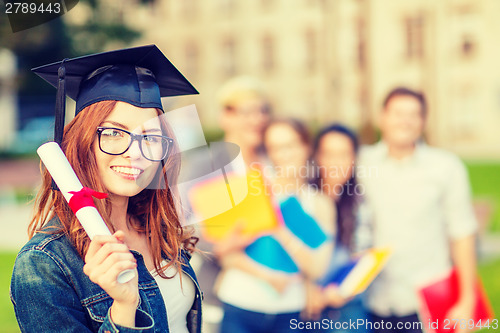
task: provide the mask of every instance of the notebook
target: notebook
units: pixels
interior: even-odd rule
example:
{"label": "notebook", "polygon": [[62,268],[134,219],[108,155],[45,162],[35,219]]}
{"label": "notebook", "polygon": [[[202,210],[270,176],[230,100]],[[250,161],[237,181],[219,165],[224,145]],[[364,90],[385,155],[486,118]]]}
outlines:
{"label": "notebook", "polygon": [[267,189],[261,172],[257,169],[251,169],[247,175],[233,174],[216,177],[196,185],[189,193],[189,199],[194,212],[202,220],[201,229],[202,234],[209,242],[217,242],[225,237],[240,223],[242,235],[258,237],[275,229],[279,223],[275,208]]}
{"label": "notebook", "polygon": [[364,252],[363,254],[358,257],[354,258],[336,270],[328,277],[323,281],[323,285],[335,284],[338,285],[341,296],[346,297],[351,297],[361,293],[367,288],[380,272],[386,263],[391,254],[391,250],[387,248],[374,248]]}
{"label": "notebook", "polygon": [[[312,249],[316,249],[329,240],[327,236],[319,226],[314,218],[304,210],[298,199],[294,196],[290,196],[284,200],[279,204],[279,211],[277,211],[277,218],[284,223],[289,230],[293,234],[305,244]],[[299,269],[293,259],[276,239],[270,235],[266,235],[257,239],[245,249],[247,255],[256,262],[265,266],[271,269],[287,273],[298,273]]]}
{"label": "notebook", "polygon": [[[459,327],[460,323],[452,320],[454,318],[445,318],[446,314],[456,302],[459,296],[459,287],[456,269],[453,269],[445,276],[423,287],[418,289],[418,293],[421,305],[420,314],[420,318],[428,333],[451,333],[455,332],[454,326]],[[475,291],[476,297],[476,303],[473,318],[466,318],[466,325],[470,324],[479,330],[479,326],[483,326],[494,318],[493,310],[479,278],[478,278]]]}

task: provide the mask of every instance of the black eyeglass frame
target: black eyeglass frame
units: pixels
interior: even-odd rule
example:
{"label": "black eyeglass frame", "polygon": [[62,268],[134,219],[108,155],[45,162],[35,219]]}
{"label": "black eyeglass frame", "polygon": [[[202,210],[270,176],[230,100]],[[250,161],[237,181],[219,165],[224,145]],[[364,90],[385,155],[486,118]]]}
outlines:
{"label": "black eyeglass frame", "polygon": [[[126,130],[120,128],[112,127],[98,127],[96,131],[98,137],[99,149],[104,153],[110,155],[119,155],[123,154],[129,150],[134,141],[138,141],[139,148],[143,157],[150,161],[157,162],[164,160],[168,155],[170,151],[170,148],[174,141],[172,138],[165,136],[153,134],[136,134]],[[103,131],[109,129],[116,130],[124,132],[130,135],[130,141],[128,146],[123,152],[119,153],[110,153],[104,150],[101,146],[101,135]],[[167,148],[164,155],[162,159],[151,159],[145,156],[142,147],[142,141],[146,137],[155,137],[165,139],[167,140]]]}

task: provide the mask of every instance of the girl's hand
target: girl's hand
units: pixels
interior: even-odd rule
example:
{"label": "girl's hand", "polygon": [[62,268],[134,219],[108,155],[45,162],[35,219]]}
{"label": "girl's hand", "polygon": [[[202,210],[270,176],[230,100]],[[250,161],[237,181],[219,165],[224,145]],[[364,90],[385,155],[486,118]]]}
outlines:
{"label": "girl's hand", "polygon": [[[137,264],[133,255],[127,246],[123,243],[124,235],[123,231],[118,231],[113,235],[107,236],[95,236],[91,242],[85,258],[84,273],[89,276],[90,280],[100,286],[114,300],[111,310],[111,316],[115,324],[131,327],[135,326],[135,312],[139,301]],[[127,283],[118,283],[117,278],[120,273],[127,269],[135,269],[135,277]]]}
{"label": "girl's hand", "polygon": [[280,294],[281,294],[285,291],[288,286],[294,279],[294,277],[291,277],[285,274],[279,273],[271,273],[266,279],[276,291]]}
{"label": "girl's hand", "polygon": [[321,320],[321,314],[323,310],[326,306],[326,300],[322,288],[318,286],[313,282],[306,282],[306,308],[302,311],[301,315],[304,319],[309,320]]}
{"label": "girl's hand", "polygon": [[231,253],[241,251],[249,245],[254,241],[255,237],[244,234],[245,221],[239,220],[225,237],[214,245],[213,250],[214,254],[219,258]]}
{"label": "girl's hand", "polygon": [[456,324],[456,328],[455,333],[463,333],[472,331],[468,326],[469,320],[474,318],[474,314],[475,300],[473,297],[468,299],[459,299],[448,312],[446,315],[446,318],[449,319],[453,326]]}
{"label": "girl's hand", "polygon": [[353,299],[353,297],[346,298],[342,296],[341,295],[338,286],[334,284],[329,285],[323,289],[324,296],[328,305],[335,308],[340,308]]}

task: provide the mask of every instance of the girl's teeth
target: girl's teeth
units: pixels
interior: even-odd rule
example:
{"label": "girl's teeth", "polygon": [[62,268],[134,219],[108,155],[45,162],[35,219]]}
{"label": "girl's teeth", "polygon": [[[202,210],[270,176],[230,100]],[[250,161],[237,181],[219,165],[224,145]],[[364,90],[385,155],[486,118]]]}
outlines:
{"label": "girl's teeth", "polygon": [[113,170],[118,171],[116,172],[132,175],[136,175],[140,174],[141,171],[140,170],[135,168],[117,167],[113,167]]}

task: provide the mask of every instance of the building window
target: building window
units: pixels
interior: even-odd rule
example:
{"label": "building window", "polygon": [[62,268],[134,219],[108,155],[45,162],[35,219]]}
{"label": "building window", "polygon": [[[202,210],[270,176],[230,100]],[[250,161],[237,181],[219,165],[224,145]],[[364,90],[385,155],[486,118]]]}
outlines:
{"label": "building window", "polygon": [[311,29],[308,29],[305,34],[305,67],[308,72],[314,72],[317,67],[317,62],[318,54],[317,49],[318,45],[317,40],[317,35],[315,31]]}
{"label": "building window", "polygon": [[265,36],[262,40],[262,69],[266,72],[272,71],[274,69],[275,65],[275,46],[273,38],[270,36]]}
{"label": "building window", "polygon": [[230,38],[224,40],[222,44],[220,62],[221,60],[221,71],[227,76],[232,76],[236,74],[236,45],[234,39]]}
{"label": "building window", "polygon": [[475,48],[475,42],[474,38],[471,35],[465,34],[462,36],[461,47],[461,51],[463,56],[466,57],[470,57],[474,54]]}
{"label": "building window", "polygon": [[477,36],[479,35],[480,20],[479,16],[473,8],[465,7],[457,8],[457,13],[452,17],[451,24],[451,36],[453,37],[454,41],[455,52],[465,59],[472,58],[478,50]]}
{"label": "building window", "polygon": [[421,59],[424,55],[424,51],[423,47],[424,43],[424,20],[422,15],[418,15],[413,17],[409,17],[405,20],[406,42],[406,57],[409,59]]}

